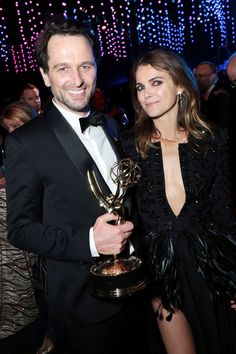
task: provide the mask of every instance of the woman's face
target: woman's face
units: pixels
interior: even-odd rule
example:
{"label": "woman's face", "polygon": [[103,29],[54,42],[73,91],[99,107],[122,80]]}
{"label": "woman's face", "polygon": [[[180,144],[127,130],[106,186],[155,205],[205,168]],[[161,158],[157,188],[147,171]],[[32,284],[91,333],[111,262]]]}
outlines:
{"label": "woman's face", "polygon": [[16,129],[23,125],[24,123],[20,118],[16,117],[12,118],[4,118],[3,121],[3,125],[6,130],[10,133],[14,131]]}
{"label": "woman's face", "polygon": [[143,109],[149,117],[154,118],[158,118],[167,115],[172,112],[176,114],[176,119],[178,111],[177,95],[183,91],[179,87],[175,85],[172,79],[169,74],[165,71],[157,70],[149,64],[139,66],[136,72],[136,83],[137,97],[140,104]]}
{"label": "woman's face", "polygon": [[16,129],[23,125],[28,121],[31,120],[31,117],[27,114],[23,110],[19,108],[14,108],[16,109],[12,110],[11,115],[3,118],[2,124],[6,130],[10,133],[14,131]]}

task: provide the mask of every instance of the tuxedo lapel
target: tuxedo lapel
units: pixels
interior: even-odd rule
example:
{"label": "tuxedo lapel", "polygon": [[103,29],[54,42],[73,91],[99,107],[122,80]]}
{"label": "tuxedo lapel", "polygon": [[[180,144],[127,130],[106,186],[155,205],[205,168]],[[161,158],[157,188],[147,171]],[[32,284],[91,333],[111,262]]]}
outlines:
{"label": "tuxedo lapel", "polygon": [[[52,103],[48,109],[46,119],[46,121],[50,128],[53,132],[66,153],[68,157],[73,163],[76,167],[79,172],[88,184],[87,175],[87,171],[94,171],[102,191],[104,191],[104,194],[110,194],[111,192],[109,188],[103,178],[96,164],[73,129],[62,115]],[[111,144],[114,151],[116,153],[115,147],[110,136],[104,128],[104,131]]]}
{"label": "tuxedo lapel", "polygon": [[54,134],[66,153],[68,157],[73,163],[76,167],[80,174],[86,179],[86,174],[85,170],[89,168],[93,161],[91,157],[87,152],[77,135],[69,124],[62,115],[56,108],[52,103],[47,110],[47,114],[45,118],[48,125]]}
{"label": "tuxedo lapel", "polygon": [[[87,171],[94,171],[97,180],[102,192],[106,197],[112,193],[100,172],[96,164],[73,129],[55,106],[52,103],[48,108],[47,113],[45,116],[46,123],[47,123],[50,129],[55,135],[57,139],[63,148],[68,157],[72,162],[84,180],[87,185],[89,183],[87,177]],[[113,134],[113,130],[108,129],[107,123],[102,128],[114,151],[118,160],[121,158],[118,152],[119,148],[118,141],[114,139]],[[130,199],[127,193],[123,200],[126,211],[129,216],[131,208]]]}

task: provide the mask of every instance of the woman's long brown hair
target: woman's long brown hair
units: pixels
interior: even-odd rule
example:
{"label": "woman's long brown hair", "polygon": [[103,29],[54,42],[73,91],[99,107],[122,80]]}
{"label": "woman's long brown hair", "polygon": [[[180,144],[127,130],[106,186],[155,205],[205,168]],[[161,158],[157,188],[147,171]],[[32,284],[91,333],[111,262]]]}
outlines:
{"label": "woman's long brown hair", "polygon": [[157,70],[163,71],[168,73],[176,86],[180,86],[183,90],[184,107],[183,111],[178,110],[177,123],[179,129],[183,129],[187,132],[188,140],[195,151],[201,151],[205,145],[207,147],[207,142],[212,133],[210,126],[203,120],[199,112],[200,104],[200,98],[198,88],[193,73],[186,63],[183,58],[176,53],[168,49],[163,48],[159,48],[148,52],[139,59],[137,61],[132,68],[131,77],[131,88],[133,104],[136,114],[135,132],[137,149],[141,155],[146,156],[148,150],[152,142],[152,137],[155,136],[160,137],[161,133],[155,127],[152,119],[150,119],[142,108],[137,98],[136,81],[136,75],[137,69],[141,66],[150,65]]}

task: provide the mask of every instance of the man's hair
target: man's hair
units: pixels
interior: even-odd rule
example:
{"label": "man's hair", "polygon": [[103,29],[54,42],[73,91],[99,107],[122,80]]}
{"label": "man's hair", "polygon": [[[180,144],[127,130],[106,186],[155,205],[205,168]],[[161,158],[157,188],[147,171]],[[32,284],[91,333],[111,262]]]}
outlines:
{"label": "man's hair", "polygon": [[96,38],[92,30],[88,26],[87,24],[78,22],[73,19],[66,19],[63,15],[59,15],[48,21],[45,24],[44,29],[39,36],[35,46],[36,58],[37,62],[40,68],[44,69],[44,72],[48,72],[49,68],[48,63],[48,51],[47,49],[49,40],[52,36],[57,35],[84,36],[88,41],[93,51],[96,62],[99,60],[99,46]]}
{"label": "man's hair", "polygon": [[197,67],[201,65],[209,65],[210,68],[213,74],[214,73],[216,74],[218,70],[217,71],[217,67],[213,62],[209,61],[203,61],[199,62],[196,66]]}
{"label": "man's hair", "polygon": [[38,91],[38,87],[33,84],[30,83],[26,83],[21,87],[20,92],[20,97],[21,99],[24,94],[24,91],[27,90],[31,89],[29,90],[37,89]]}
{"label": "man's hair", "polygon": [[232,58],[236,57],[236,52],[235,52],[232,54],[231,55],[228,60],[228,63]]}

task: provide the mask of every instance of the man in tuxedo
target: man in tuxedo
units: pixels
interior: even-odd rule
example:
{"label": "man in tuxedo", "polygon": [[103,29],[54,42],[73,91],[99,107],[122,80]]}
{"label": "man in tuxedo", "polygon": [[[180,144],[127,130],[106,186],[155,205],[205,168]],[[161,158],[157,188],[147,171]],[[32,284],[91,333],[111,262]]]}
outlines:
{"label": "man in tuxedo", "polygon": [[[51,88],[53,98],[43,115],[37,117],[23,127],[11,134],[6,143],[6,166],[9,240],[17,247],[38,254],[44,259],[46,270],[44,274],[46,294],[51,315],[63,324],[70,353],[92,354],[131,353],[142,353],[141,335],[137,331],[136,336],[140,337],[139,342],[131,338],[138,326],[142,306],[135,312],[133,305],[136,300],[128,299],[113,301],[96,298],[90,295],[88,289],[89,269],[95,257],[121,253],[131,240],[135,248],[134,225],[130,220],[116,226],[117,215],[105,212],[96,199],[90,189],[86,174],[88,170],[94,170],[105,195],[114,192],[116,188],[110,176],[110,168],[119,158],[114,137],[117,128],[103,119],[98,125],[81,128],[81,121],[85,123],[90,113],[89,102],[96,85],[96,46],[92,37],[86,29],[75,21],[57,18],[46,25],[37,43],[36,53],[39,66],[45,85]],[[127,220],[133,219],[128,194],[124,201],[127,212]]]}

